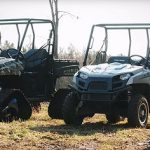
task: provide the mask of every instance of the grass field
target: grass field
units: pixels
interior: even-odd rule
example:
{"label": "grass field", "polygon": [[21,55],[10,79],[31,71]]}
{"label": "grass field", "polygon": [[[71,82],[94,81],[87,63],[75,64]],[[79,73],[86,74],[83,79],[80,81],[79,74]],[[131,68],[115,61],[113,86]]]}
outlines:
{"label": "grass field", "polygon": [[82,126],[76,128],[70,126],[66,126],[62,120],[51,120],[47,114],[47,110],[48,104],[42,104],[42,109],[40,113],[34,112],[30,120],[25,122],[15,121],[11,123],[0,123],[0,149],[15,150],[19,150],[23,149],[28,150],[35,150],[39,149],[46,150],[53,150],[51,149],[62,150],[100,150],[126,150],[144,149],[146,150],[150,149],[150,121],[147,129],[129,128],[126,121],[121,122],[115,125],[111,125],[107,124],[106,120],[104,115],[96,115],[92,118],[86,118]]}

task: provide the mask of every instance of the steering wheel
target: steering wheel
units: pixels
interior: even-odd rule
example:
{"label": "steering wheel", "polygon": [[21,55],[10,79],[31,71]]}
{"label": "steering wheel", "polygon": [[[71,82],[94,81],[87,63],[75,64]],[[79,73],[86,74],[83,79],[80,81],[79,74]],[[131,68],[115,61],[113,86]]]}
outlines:
{"label": "steering wheel", "polygon": [[[144,65],[146,59],[142,56],[140,55],[131,55],[129,58],[130,64],[132,65],[136,65],[141,66],[139,65]],[[141,60],[137,60],[131,59],[134,57],[139,57],[140,59]]]}
{"label": "steering wheel", "polygon": [[[9,58],[13,58],[13,59],[16,59],[17,57],[18,56],[19,60],[24,60],[24,55],[22,54],[22,52],[16,49],[12,48],[6,50],[7,54],[9,56]],[[18,55],[19,55],[19,56]]]}

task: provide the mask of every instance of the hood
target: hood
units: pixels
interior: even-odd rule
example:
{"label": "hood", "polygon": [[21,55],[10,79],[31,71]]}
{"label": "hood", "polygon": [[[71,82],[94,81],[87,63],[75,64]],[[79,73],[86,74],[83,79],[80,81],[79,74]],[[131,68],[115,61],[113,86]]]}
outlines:
{"label": "hood", "polygon": [[115,62],[116,63],[112,63],[108,64],[108,63],[96,65],[91,65],[83,67],[80,70],[80,72],[82,72],[86,74],[90,77],[91,76],[113,76],[121,74],[133,72],[131,73],[135,74],[143,70],[143,66],[136,66],[128,64],[123,64]]}

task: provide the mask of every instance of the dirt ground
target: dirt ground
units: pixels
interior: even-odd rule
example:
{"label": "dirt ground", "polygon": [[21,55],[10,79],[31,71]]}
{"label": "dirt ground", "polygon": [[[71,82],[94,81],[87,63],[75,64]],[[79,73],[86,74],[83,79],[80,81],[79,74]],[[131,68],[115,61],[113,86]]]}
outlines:
{"label": "dirt ground", "polygon": [[129,127],[126,120],[117,124],[113,125],[108,125],[104,115],[96,115],[92,118],[85,118],[83,125],[79,127],[74,128],[76,127],[66,126],[62,120],[51,120],[47,113],[47,104],[43,104],[40,113],[34,112],[30,120],[25,122],[15,121],[11,123],[0,123],[0,149],[15,150],[74,150],[131,150],[150,150],[150,121],[147,128],[148,129],[132,128]]}

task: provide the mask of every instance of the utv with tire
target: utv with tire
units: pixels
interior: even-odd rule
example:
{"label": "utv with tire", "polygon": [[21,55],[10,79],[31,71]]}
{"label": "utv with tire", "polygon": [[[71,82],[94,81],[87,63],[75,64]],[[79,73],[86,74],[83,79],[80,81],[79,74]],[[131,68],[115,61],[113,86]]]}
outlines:
{"label": "utv with tire", "polygon": [[[48,110],[49,116],[53,118],[62,118],[61,108],[64,100],[65,94],[69,93],[70,89],[59,89],[57,92],[55,88],[57,79],[64,76],[72,76],[78,69],[79,64],[76,60],[72,60],[54,59],[55,43],[55,32],[53,22],[49,20],[45,19],[4,19],[0,21],[0,26],[2,31],[3,28],[5,32],[1,31],[1,45],[6,31],[11,32],[11,37],[17,41],[16,48],[12,47],[14,44],[9,45],[9,47],[5,49],[1,46],[0,60],[0,121],[11,121],[15,119],[19,119],[25,120],[29,119],[32,113],[31,105],[37,105],[41,102],[50,102]],[[27,40],[31,43],[26,46],[25,44]],[[11,29],[7,30],[7,27],[14,27]],[[45,38],[46,42],[43,42]]]}
{"label": "utv with tire", "polygon": [[[75,73],[72,84],[70,85],[71,91],[66,97],[64,102],[62,111],[64,120],[66,124],[75,125],[81,125],[84,118],[88,116],[92,117],[96,113],[105,114],[107,119],[109,123],[116,123],[123,119],[123,118],[127,118],[130,126],[135,127],[146,127],[148,120],[150,100],[150,55],[149,36],[150,24],[97,24],[92,27],[88,45],[83,64],[83,67],[79,71]],[[121,40],[123,38],[122,33],[128,37],[124,41],[129,45],[126,50],[126,56],[122,51],[117,49],[117,45],[124,49],[122,45]],[[95,49],[94,45],[100,45],[100,39],[103,39],[101,43],[102,46],[99,49],[97,53],[89,53]],[[98,30],[102,32],[104,38],[95,39],[96,35],[98,35]],[[141,43],[146,43],[143,50],[138,50]],[[116,46],[116,51],[108,51],[114,46]],[[91,57],[95,54],[95,59],[91,62]],[[137,38],[140,38],[139,43],[135,42]],[[120,55],[113,55],[119,51]],[[115,38],[119,38],[117,42],[115,42]],[[116,36],[112,36],[113,33]],[[137,44],[138,46],[134,46]]]}

